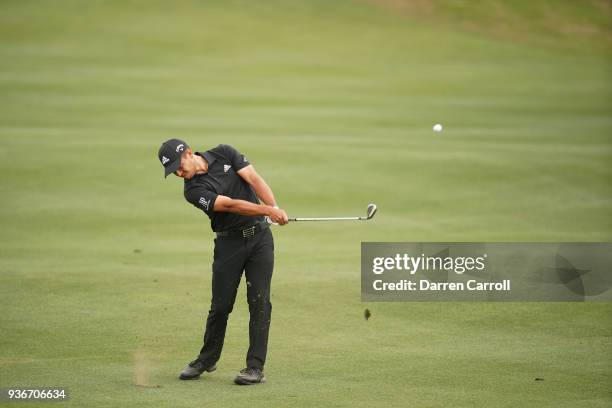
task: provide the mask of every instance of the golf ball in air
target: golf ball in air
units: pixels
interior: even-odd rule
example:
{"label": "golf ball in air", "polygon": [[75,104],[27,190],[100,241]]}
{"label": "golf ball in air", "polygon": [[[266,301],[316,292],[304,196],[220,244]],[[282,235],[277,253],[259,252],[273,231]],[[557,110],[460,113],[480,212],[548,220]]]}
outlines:
{"label": "golf ball in air", "polygon": [[444,127],[440,124],[435,124],[433,127],[433,131],[436,132],[441,132],[443,128]]}

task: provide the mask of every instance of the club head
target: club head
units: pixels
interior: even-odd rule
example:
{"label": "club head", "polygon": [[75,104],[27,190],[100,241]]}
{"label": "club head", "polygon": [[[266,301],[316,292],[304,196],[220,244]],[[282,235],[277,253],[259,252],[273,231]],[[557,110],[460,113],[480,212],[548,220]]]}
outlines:
{"label": "club head", "polygon": [[377,206],[376,205],[372,203],[373,204],[369,204],[367,208],[367,220],[370,220],[375,214],[377,210]]}

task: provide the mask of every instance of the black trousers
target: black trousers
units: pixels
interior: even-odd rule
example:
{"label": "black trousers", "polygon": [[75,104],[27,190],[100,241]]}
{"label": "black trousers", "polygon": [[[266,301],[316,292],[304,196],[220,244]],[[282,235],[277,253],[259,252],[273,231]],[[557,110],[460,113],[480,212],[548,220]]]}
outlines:
{"label": "black trousers", "polygon": [[274,263],[274,244],[271,230],[267,228],[251,237],[217,237],[215,241],[212,283],[212,297],[211,306],[206,323],[203,346],[200,352],[199,359],[206,365],[211,366],[219,360],[223,347],[228,317],[232,310],[243,271],[245,272],[247,284],[247,297],[250,315],[249,330],[249,348],[247,353],[246,362],[247,367],[263,369],[266,360],[268,337],[271,316],[270,287]]}

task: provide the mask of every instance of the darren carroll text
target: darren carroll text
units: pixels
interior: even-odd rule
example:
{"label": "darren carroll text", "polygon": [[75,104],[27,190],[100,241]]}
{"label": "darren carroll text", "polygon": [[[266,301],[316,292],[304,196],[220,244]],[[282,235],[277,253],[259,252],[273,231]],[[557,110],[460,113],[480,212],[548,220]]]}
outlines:
{"label": "darren carroll text", "polygon": [[384,282],[381,280],[373,280],[373,286],[374,290],[379,291],[463,291],[467,289],[469,291],[510,291],[511,283],[509,279],[498,282],[479,282],[475,280],[469,280],[466,282],[433,282],[423,279],[417,282],[409,280],[402,280],[395,282]]}

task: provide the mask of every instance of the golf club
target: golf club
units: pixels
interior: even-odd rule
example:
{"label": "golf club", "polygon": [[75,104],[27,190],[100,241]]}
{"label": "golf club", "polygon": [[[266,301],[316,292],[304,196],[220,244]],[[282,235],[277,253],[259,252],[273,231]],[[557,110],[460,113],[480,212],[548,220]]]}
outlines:
{"label": "golf club", "polygon": [[377,210],[376,204],[369,204],[367,208],[366,217],[361,216],[351,217],[301,217],[289,218],[288,220],[293,222],[298,221],[353,221],[355,220],[360,221],[364,221],[372,219],[375,214]]}

